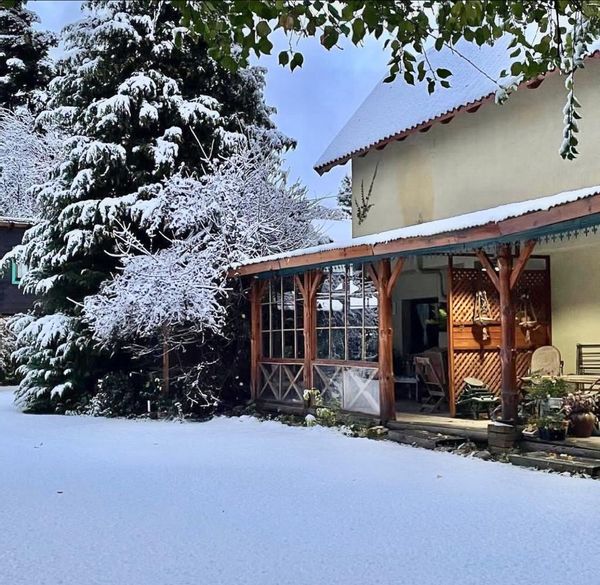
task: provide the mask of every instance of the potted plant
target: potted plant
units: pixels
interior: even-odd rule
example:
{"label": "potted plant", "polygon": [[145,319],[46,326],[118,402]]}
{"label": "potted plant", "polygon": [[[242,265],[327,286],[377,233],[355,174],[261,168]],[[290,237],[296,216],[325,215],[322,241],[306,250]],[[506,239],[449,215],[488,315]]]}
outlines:
{"label": "potted plant", "polygon": [[583,392],[570,393],[564,398],[563,403],[564,411],[570,423],[572,434],[577,437],[586,438],[592,435],[597,419],[595,412],[597,407],[597,399],[594,395]]}
{"label": "potted plant", "polygon": [[534,376],[530,384],[527,388],[527,398],[534,403],[537,416],[541,417],[549,413],[558,411],[562,408],[563,398],[567,396],[569,387],[568,383],[561,378]]}
{"label": "potted plant", "polygon": [[562,441],[566,439],[566,437],[568,426],[568,421],[564,419],[563,413],[559,412],[537,418],[533,421],[538,430],[538,435],[540,439],[550,441]]}

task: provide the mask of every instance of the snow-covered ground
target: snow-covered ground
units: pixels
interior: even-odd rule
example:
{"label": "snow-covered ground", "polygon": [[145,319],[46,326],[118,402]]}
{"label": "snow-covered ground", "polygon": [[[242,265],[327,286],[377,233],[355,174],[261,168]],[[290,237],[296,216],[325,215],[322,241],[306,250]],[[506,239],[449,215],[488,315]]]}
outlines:
{"label": "snow-covered ground", "polygon": [[459,585],[597,583],[600,546],[600,482],[553,475],[382,442],[347,438],[331,430],[293,428],[252,419],[217,419],[201,425],[18,414],[12,405],[9,391],[0,391],[0,584],[5,585],[177,585],[362,584]]}

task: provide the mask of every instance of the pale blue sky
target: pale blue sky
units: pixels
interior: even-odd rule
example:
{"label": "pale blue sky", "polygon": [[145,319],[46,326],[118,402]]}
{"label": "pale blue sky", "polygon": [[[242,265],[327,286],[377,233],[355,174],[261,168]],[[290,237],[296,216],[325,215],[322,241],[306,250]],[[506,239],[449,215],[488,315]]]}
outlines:
{"label": "pale blue sky", "polygon": [[[292,177],[297,177],[308,186],[312,195],[318,197],[335,196],[340,180],[349,169],[338,167],[321,177],[312,169],[313,165],[346,121],[386,72],[386,55],[377,42],[372,40],[360,49],[346,44],[342,50],[325,51],[313,38],[301,41],[300,48],[305,57],[304,67],[293,72],[278,66],[276,57],[280,47],[276,46],[272,56],[262,58],[256,63],[267,68],[266,102],[278,109],[275,121],[280,130],[297,140],[299,146],[287,157]],[[44,28],[58,31],[67,23],[79,18],[80,2],[59,0],[30,1],[28,6],[40,16]],[[286,46],[282,37],[281,48]]]}

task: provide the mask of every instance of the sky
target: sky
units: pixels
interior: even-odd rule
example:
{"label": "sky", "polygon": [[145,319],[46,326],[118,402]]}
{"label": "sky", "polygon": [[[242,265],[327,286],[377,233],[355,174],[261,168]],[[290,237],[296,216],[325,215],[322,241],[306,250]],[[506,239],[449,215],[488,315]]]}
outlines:
{"label": "sky", "polygon": [[[348,43],[341,48],[327,51],[314,39],[305,39],[298,46],[305,58],[303,67],[292,72],[278,65],[277,60],[278,52],[287,47],[283,34],[275,43],[273,55],[257,59],[254,63],[267,69],[265,96],[267,103],[278,109],[274,121],[280,130],[297,141],[297,148],[286,156],[291,177],[300,179],[309,189],[311,195],[318,198],[329,197],[325,202],[333,206],[339,184],[344,174],[349,173],[349,167],[337,167],[321,177],[312,169],[314,164],[341,128],[378,82],[385,76],[387,57],[380,44],[374,40],[370,40],[362,47],[355,47]],[[66,24],[80,17],[80,1],[30,1],[27,6],[39,14],[42,27],[58,32]]]}

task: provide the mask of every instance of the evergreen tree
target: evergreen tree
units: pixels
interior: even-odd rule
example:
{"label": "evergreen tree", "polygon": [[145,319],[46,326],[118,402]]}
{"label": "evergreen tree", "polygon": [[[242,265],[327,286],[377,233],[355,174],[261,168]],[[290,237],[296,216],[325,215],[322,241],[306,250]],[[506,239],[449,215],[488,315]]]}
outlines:
{"label": "evergreen tree", "polygon": [[254,68],[231,73],[216,64],[208,55],[207,48],[180,25],[180,13],[170,2],[113,0],[108,2],[93,0],[84,4],[84,18],[64,30],[65,56],[58,62],[58,75],[52,82],[48,111],[40,115],[41,120],[50,119],[69,128],[68,154],[51,179],[40,188],[41,222],[26,233],[23,245],[14,252],[30,266],[24,282],[26,289],[41,295],[36,315],[23,319],[15,326],[23,345],[17,354],[23,379],[17,397],[29,408],[58,396],[63,408],[92,392],[98,380],[108,372],[132,367],[124,351],[101,356],[80,316],[83,298],[98,291],[101,283],[113,274],[118,261],[108,253],[115,251],[115,225],[126,225],[145,243],[155,248],[167,244],[168,226],[161,226],[152,242],[140,225],[152,212],[163,181],[174,174],[201,173],[204,158],[225,156],[242,139],[244,127],[261,127],[271,134],[278,149],[286,143],[272,127],[269,108],[263,102],[264,71]]}
{"label": "evergreen tree", "polygon": [[351,178],[347,175],[345,175],[340,184],[338,191],[337,198],[338,206],[341,210],[346,218],[352,218],[352,185]]}
{"label": "evergreen tree", "polygon": [[56,38],[52,33],[34,30],[33,24],[39,21],[37,15],[24,7],[24,2],[16,0],[10,8],[0,8],[0,107],[11,109],[26,105],[36,109],[43,102],[45,89],[52,75],[52,63],[48,56],[49,49],[56,44]]}

